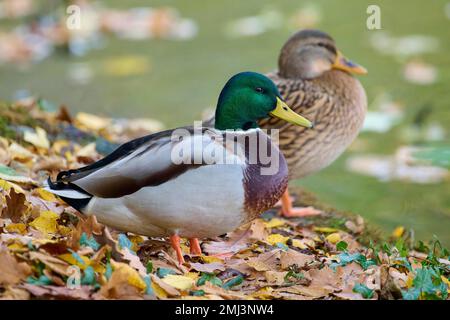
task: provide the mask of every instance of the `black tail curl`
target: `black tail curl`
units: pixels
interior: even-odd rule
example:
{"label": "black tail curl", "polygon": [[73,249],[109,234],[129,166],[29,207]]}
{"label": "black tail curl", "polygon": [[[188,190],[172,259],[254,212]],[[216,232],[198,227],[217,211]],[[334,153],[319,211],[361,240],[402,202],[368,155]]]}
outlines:
{"label": "black tail curl", "polygon": [[51,190],[75,190],[82,193],[87,195],[87,198],[80,199],[67,197],[58,195],[61,199],[71,206],[77,210],[81,212],[87,205],[90,201],[92,199],[93,195],[92,195],[81,188],[74,184],[69,182],[65,182],[61,181],[60,177],[63,177],[71,174],[67,170],[59,173],[55,182],[52,181],[50,177],[48,177],[47,182]]}

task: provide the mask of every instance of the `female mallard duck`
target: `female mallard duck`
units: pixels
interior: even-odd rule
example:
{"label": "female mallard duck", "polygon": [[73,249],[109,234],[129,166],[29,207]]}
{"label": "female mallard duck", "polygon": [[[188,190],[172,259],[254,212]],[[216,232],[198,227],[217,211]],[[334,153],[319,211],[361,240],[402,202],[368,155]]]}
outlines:
{"label": "female mallard duck", "polygon": [[[268,116],[276,117],[300,126],[311,127],[311,123],[291,110],[281,99],[277,88],[270,79],[260,74],[245,71],[234,76],[227,82],[220,95],[216,110],[215,128],[203,128],[185,127],[156,133],[128,142],[101,160],[82,168],[59,173],[55,182],[48,180],[48,190],[59,196],[70,205],[87,215],[96,215],[99,221],[118,229],[148,236],[169,237],[180,264],[184,262],[179,243],[179,236],[190,238],[191,252],[197,254],[201,251],[196,237],[214,237],[231,231],[273,206],[286,189],[288,176],[287,166],[283,156],[265,133],[258,128],[257,121]],[[269,163],[261,160],[260,150],[270,150],[270,165],[275,164],[273,172],[264,171]]]}
{"label": "female mallard duck", "polygon": [[[306,131],[302,128],[296,127],[273,118],[267,118],[258,122],[261,128],[279,128],[279,146],[285,157],[288,165],[290,178],[300,178],[316,172],[331,164],[350,144],[356,137],[364,121],[367,103],[366,95],[363,86],[350,74],[367,74],[366,69],[346,59],[336,48],[334,40],[326,33],[315,30],[303,30],[291,36],[282,48],[279,58],[279,70],[268,75],[277,86],[282,96],[295,112],[302,114],[314,123],[314,130]],[[307,208],[293,208],[287,189],[282,198],[282,213],[286,216],[303,216],[315,213]]]}

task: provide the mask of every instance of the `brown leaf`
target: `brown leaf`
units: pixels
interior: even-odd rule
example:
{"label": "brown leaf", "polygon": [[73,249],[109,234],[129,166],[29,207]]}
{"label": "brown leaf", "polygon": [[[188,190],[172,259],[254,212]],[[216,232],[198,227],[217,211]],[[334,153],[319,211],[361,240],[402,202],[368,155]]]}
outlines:
{"label": "brown leaf", "polygon": [[51,298],[55,299],[78,300],[90,300],[92,297],[89,286],[82,286],[78,289],[71,289],[67,287],[54,286],[50,285],[40,285],[24,284],[20,287],[30,292],[34,296],[47,299]]}
{"label": "brown leaf", "polygon": [[265,277],[268,284],[271,285],[279,286],[284,284],[285,282],[285,276],[287,275],[287,271],[281,271],[283,272],[277,271],[266,271],[264,274]]}
{"label": "brown leaf", "polygon": [[315,256],[311,255],[304,254],[297,251],[295,250],[289,249],[286,251],[282,251],[280,255],[280,259],[281,269],[285,270],[289,268],[290,266],[295,265],[300,268],[301,268],[315,261]]}
{"label": "brown leaf", "polygon": [[234,291],[226,290],[220,287],[214,285],[209,282],[206,282],[205,285],[201,286],[200,288],[205,291],[206,296],[207,295],[211,295],[218,296],[224,299],[231,300],[242,299],[246,299],[246,296],[238,292]]}
{"label": "brown leaf", "polygon": [[121,272],[114,271],[111,276],[108,282],[101,288],[100,293],[102,296],[108,299],[119,299],[130,300],[143,299],[142,294],[138,288],[132,285],[128,281],[128,276]]}
{"label": "brown leaf", "polygon": [[31,260],[37,260],[41,262],[47,266],[48,268],[57,273],[66,276],[70,276],[71,273],[68,271],[69,265],[69,264],[64,261],[41,252],[35,251],[31,251],[29,254]]}
{"label": "brown leaf", "polygon": [[73,121],[72,117],[71,117],[70,113],[65,105],[61,105],[55,118],[60,121],[65,122],[72,123]]}
{"label": "brown leaf", "polygon": [[226,269],[224,265],[224,264],[218,262],[215,262],[211,263],[204,263],[206,264],[198,263],[190,263],[191,268],[197,271],[202,272],[212,273],[217,270],[222,271],[223,271]]}
{"label": "brown leaf", "polygon": [[26,262],[17,262],[16,258],[10,254],[5,250],[0,250],[0,284],[7,285],[13,285],[18,283],[23,280],[33,272]]}
{"label": "brown leaf", "polygon": [[277,249],[273,250],[249,259],[246,264],[258,271],[262,271],[277,270],[278,268],[281,250],[280,249]]}
{"label": "brown leaf", "polygon": [[252,222],[250,226],[251,235],[249,237],[250,239],[258,241],[265,241],[268,235],[268,232],[264,223],[262,219],[257,219],[253,221]]}
{"label": "brown leaf", "polygon": [[243,249],[247,248],[247,242],[252,234],[250,228],[244,229],[246,230],[239,229],[235,231],[228,234],[227,237],[228,239],[226,241],[220,240],[222,241],[214,241],[208,242],[203,244],[203,251],[211,255],[217,255],[229,253],[234,253],[238,252]]}
{"label": "brown leaf", "polygon": [[106,233],[108,231],[102,232],[105,228],[102,224],[98,223],[95,216],[91,215],[86,218],[80,218],[76,227],[71,233],[67,242],[68,247],[72,248],[73,250],[77,251],[79,247],[79,242],[82,235],[84,232],[89,237],[94,234],[100,237],[96,237],[97,242],[101,244],[109,244],[113,249],[113,245],[111,244],[112,236],[108,240]]}
{"label": "brown leaf", "polygon": [[5,291],[1,294],[0,300],[29,300],[30,296],[29,292],[23,289],[15,287],[9,286],[8,286]]}
{"label": "brown leaf", "polygon": [[178,290],[162,281],[160,278],[155,275],[151,274],[150,275],[152,282],[161,288],[166,292],[169,297],[175,297],[180,296],[180,292]]}
{"label": "brown leaf", "polygon": [[0,216],[3,218],[8,218],[12,220],[12,222],[16,223],[20,222],[22,217],[29,209],[26,199],[25,194],[16,192],[13,188],[11,188],[8,195],[5,196],[6,202],[6,208],[3,209]]}

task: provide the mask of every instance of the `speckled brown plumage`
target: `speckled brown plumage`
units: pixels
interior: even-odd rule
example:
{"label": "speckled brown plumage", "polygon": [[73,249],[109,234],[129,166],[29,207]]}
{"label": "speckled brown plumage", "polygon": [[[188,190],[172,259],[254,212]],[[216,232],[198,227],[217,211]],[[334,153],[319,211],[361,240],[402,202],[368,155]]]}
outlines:
{"label": "speckled brown plumage", "polygon": [[[330,67],[319,74],[312,76],[308,66],[312,64],[314,59],[320,61],[319,68],[336,57],[337,50],[331,37],[319,31],[310,30],[297,33],[290,38],[281,51],[279,62],[279,70],[268,74],[278,87],[283,98],[292,109],[315,123],[314,129],[310,130],[289,124],[274,118],[262,119],[259,124],[261,128],[280,128],[280,149],[285,156],[288,164],[290,177],[295,178],[300,178],[318,171],[332,163],[351,143],[356,137],[363,123],[367,105],[367,100],[365,92],[359,81],[349,73]],[[311,50],[311,59],[305,58],[304,50]]]}
{"label": "speckled brown plumage", "polygon": [[335,160],[349,145],[356,137],[363,123],[367,103],[364,90],[358,80],[347,73],[337,70],[331,70],[320,77],[309,80],[281,78],[276,72],[268,75],[277,85],[281,94],[289,106],[296,112],[304,116],[315,123],[314,129],[310,130],[289,124],[274,118],[268,118],[260,121],[260,127],[265,128],[280,128],[280,149],[285,156],[289,169],[290,176],[294,178],[300,178],[315,172],[325,167]]}

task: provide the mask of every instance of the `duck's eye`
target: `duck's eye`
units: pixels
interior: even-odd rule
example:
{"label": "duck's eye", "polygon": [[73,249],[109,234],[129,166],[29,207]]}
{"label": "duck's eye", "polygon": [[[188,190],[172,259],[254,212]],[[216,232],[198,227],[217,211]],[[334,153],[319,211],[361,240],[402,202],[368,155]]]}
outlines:
{"label": "duck's eye", "polygon": [[260,87],[258,87],[254,90],[259,93],[263,93],[264,91],[264,89]]}

